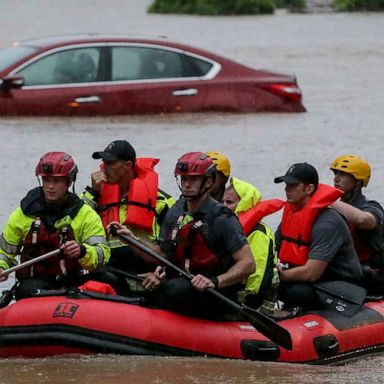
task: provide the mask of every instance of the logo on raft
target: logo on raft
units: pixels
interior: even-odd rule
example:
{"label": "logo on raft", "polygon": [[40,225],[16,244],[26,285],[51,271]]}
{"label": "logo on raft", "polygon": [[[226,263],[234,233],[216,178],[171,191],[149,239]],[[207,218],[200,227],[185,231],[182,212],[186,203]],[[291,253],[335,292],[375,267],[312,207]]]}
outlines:
{"label": "logo on raft", "polygon": [[80,305],[68,302],[65,302],[63,303],[58,304],[53,314],[54,319],[55,318],[59,317],[72,318],[75,314]]}

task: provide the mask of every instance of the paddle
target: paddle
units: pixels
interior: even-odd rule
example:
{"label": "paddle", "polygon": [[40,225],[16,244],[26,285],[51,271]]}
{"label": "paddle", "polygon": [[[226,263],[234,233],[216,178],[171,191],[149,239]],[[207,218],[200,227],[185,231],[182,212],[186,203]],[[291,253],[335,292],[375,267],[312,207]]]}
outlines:
{"label": "paddle", "polygon": [[[7,276],[12,273],[32,265],[39,262],[47,259],[56,255],[60,253],[60,248],[32,259],[18,265],[2,271],[2,275],[6,275]],[[4,290],[0,299],[0,308],[6,307],[12,300],[17,287],[20,282],[16,282],[10,290]]]}
{"label": "paddle", "polygon": [[44,260],[59,254],[61,252],[60,248],[55,250],[47,253],[27,261],[15,266],[8,269],[2,271],[2,275],[7,275],[11,274],[11,273],[27,267]]}
{"label": "paddle", "polygon": [[367,293],[366,289],[351,283],[344,281],[329,281],[325,282],[315,283],[312,284],[319,298],[325,307],[338,313],[346,317],[352,317],[357,313],[363,304]]}
{"label": "paddle", "polygon": [[107,265],[106,267],[105,265],[106,270],[111,272],[115,274],[119,274],[128,278],[133,279],[139,281],[144,281],[144,277],[140,277],[136,274],[131,273],[112,267]]}
{"label": "paddle", "polygon": [[7,306],[13,300],[15,291],[19,284],[19,283],[17,280],[14,285],[8,290],[4,290],[0,298],[0,308],[3,308]]}
{"label": "paddle", "polygon": [[[267,316],[259,312],[253,312],[253,315],[247,312],[242,306],[228,298],[213,288],[208,288],[204,291],[214,296],[218,299],[226,303],[227,305],[241,314],[261,333],[268,338],[286,349],[291,350],[292,348],[292,340],[289,332]],[[112,226],[111,229],[111,233],[122,240],[135,246],[162,263],[177,272],[182,276],[189,280],[191,280],[194,276],[174,264],[164,257],[155,252],[150,248],[130,236],[119,234],[116,232],[116,228]]]}

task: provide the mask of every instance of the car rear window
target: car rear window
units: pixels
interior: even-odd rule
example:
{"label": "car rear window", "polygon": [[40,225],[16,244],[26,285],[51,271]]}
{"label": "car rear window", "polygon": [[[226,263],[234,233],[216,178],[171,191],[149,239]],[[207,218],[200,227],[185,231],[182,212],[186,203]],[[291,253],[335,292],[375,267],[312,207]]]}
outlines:
{"label": "car rear window", "polygon": [[151,80],[171,78],[179,78],[200,77],[206,75],[213,66],[210,62],[178,52],[166,49],[137,46],[120,46],[112,48],[112,81],[137,80]]}
{"label": "car rear window", "polygon": [[0,71],[2,71],[19,60],[31,54],[37,50],[36,48],[28,46],[13,46],[4,49],[0,51]]}
{"label": "car rear window", "polygon": [[189,77],[201,77],[205,75],[209,72],[213,65],[212,63],[193,57],[187,55],[183,55],[184,66],[186,75],[184,76]]}

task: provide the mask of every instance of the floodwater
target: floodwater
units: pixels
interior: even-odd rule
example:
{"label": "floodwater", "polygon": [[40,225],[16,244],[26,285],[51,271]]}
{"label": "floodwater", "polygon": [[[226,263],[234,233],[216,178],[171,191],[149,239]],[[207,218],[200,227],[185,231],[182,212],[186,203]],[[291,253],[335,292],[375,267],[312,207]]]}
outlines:
{"label": "floodwater", "polygon": [[[99,166],[90,156],[93,151],[102,149],[113,139],[127,139],[134,145],[139,156],[157,156],[162,160],[158,166],[162,188],[177,197],[178,192],[172,173],[176,159],[186,151],[221,150],[231,159],[233,174],[258,186],[264,198],[284,197],[283,186],[273,184],[273,178],[282,174],[294,162],[308,161],[318,169],[322,182],[332,183],[329,163],[340,154],[353,153],[365,157],[371,164],[373,175],[366,194],[384,204],[384,173],[382,152],[384,111],[384,14],[376,13],[342,14],[288,14],[281,10],[272,16],[209,17],[145,14],[151,0],[66,0],[1,0],[0,48],[10,45],[13,41],[54,34],[82,32],[111,32],[167,36],[171,39],[208,49],[251,66],[296,74],[304,95],[304,103],[309,112],[302,114],[192,114],[98,118],[0,118],[0,228],[4,226],[8,216],[28,190],[37,184],[33,171],[39,158],[45,151],[60,150],[72,153],[79,166],[80,172],[76,186],[79,192],[89,183],[89,174]],[[383,357],[372,357],[336,367],[325,367],[199,359],[105,356],[74,358],[55,358],[32,360],[0,360],[0,383],[126,383],[292,383],[341,383],[382,382]],[[280,219],[277,215],[266,220],[274,229]]]}

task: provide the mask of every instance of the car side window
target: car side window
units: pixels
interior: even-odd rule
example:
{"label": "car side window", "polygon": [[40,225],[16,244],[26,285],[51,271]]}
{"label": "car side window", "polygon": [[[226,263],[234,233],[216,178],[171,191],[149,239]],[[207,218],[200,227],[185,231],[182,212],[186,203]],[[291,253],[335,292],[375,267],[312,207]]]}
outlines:
{"label": "car side window", "polygon": [[112,81],[156,79],[183,77],[184,73],[182,59],[180,54],[176,52],[156,48],[138,47],[114,47],[112,51]]}
{"label": "car side window", "polygon": [[213,64],[211,63],[198,58],[187,55],[183,55],[183,65],[185,73],[185,77],[201,77],[206,75],[210,70],[213,66]]}
{"label": "car side window", "polygon": [[75,48],[56,52],[46,56],[32,63],[17,73],[24,77],[24,86],[50,85],[76,83],[96,82],[98,78],[100,52],[98,48]]}

